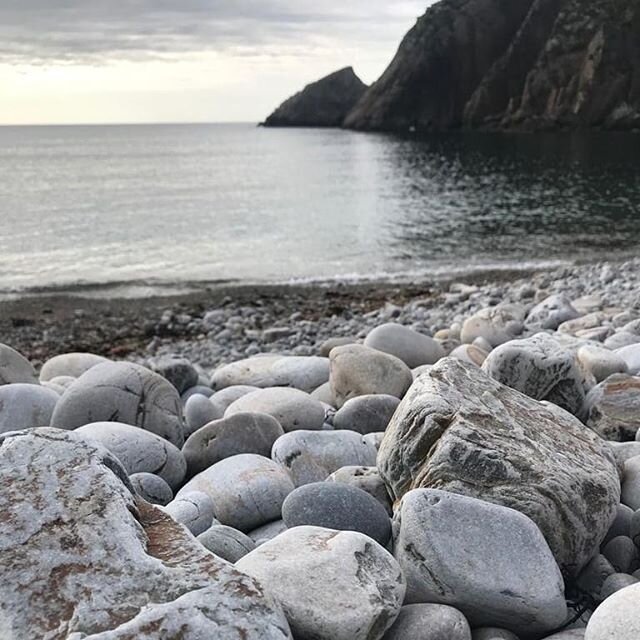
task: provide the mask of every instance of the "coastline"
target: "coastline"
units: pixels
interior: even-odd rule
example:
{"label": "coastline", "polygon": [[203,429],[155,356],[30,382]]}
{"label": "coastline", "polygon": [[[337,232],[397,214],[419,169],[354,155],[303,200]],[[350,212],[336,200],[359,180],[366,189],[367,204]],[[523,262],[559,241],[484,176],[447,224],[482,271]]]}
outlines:
{"label": "coastline", "polygon": [[117,359],[141,361],[151,356],[168,353],[184,355],[209,370],[223,362],[263,352],[316,353],[322,341],[329,337],[353,336],[373,323],[389,320],[421,324],[424,331],[456,321],[482,305],[521,300],[523,288],[548,291],[566,290],[578,296],[592,280],[591,290],[600,281],[597,275],[603,268],[624,268],[633,262],[605,263],[574,264],[559,269],[493,270],[406,282],[375,281],[355,283],[336,281],[295,284],[200,283],[146,290],[143,296],[123,295],[124,289],[88,288],[33,294],[0,301],[0,329],[3,343],[12,345],[37,365],[56,354],[74,351],[86,351]]}

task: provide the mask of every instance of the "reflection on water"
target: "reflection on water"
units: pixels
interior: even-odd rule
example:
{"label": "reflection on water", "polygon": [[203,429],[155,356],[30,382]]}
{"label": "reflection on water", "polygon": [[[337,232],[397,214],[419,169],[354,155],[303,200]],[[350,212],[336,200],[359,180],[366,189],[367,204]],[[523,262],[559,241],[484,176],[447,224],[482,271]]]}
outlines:
{"label": "reflection on water", "polygon": [[640,238],[639,136],[631,134],[543,135],[453,134],[416,140],[394,136],[318,130],[266,130],[247,125],[164,125],[160,126],[0,128],[0,289],[62,285],[77,282],[180,281],[229,279],[265,280],[419,274],[501,265],[505,267],[556,260],[614,257],[634,252]]}

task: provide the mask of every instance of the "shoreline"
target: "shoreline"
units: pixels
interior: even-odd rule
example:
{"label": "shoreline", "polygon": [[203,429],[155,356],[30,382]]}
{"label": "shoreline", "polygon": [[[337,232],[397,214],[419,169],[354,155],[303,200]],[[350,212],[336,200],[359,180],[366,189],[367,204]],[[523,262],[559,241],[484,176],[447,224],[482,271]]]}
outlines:
{"label": "shoreline", "polygon": [[[402,283],[384,282],[349,283],[261,284],[226,283],[185,292],[134,298],[89,296],[77,289],[72,295],[61,293],[35,295],[0,301],[0,330],[3,342],[14,347],[37,365],[54,355],[74,351],[86,351],[117,359],[143,360],[154,355],[172,353],[186,356],[210,370],[222,362],[262,352],[314,353],[325,337],[351,335],[359,326],[366,327],[372,321],[397,320],[403,322],[422,321],[427,309],[431,325],[424,328],[430,330],[495,299],[517,299],[516,291],[529,283],[545,284],[546,280],[562,283],[570,274],[602,269],[603,262],[563,267],[559,269],[491,270],[444,278]],[[467,290],[466,294],[450,293],[457,283]],[[218,317],[205,323],[205,314],[213,311]],[[476,290],[476,302],[469,303],[470,292]],[[580,279],[594,279],[589,275]]]}

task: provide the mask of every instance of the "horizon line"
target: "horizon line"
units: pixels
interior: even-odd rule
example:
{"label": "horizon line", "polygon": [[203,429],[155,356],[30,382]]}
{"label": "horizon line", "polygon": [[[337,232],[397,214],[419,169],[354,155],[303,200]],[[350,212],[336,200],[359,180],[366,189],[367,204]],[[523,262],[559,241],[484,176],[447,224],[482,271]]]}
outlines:
{"label": "horizon line", "polygon": [[196,120],[192,121],[144,121],[98,122],[78,122],[72,123],[58,122],[44,123],[40,122],[28,123],[0,123],[0,128],[27,127],[64,127],[87,126],[153,126],[200,125],[229,125],[233,124],[260,125],[260,120],[242,120],[199,121]]}

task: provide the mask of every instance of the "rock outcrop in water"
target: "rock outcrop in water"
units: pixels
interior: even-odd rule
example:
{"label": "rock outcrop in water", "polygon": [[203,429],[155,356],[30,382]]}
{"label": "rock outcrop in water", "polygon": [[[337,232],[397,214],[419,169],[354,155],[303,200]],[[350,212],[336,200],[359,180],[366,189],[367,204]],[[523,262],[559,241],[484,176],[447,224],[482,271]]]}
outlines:
{"label": "rock outcrop in water", "polygon": [[325,77],[318,81],[307,86],[303,90],[287,100],[266,119],[263,126],[272,127],[340,127],[347,115],[367,90],[367,86],[358,78],[352,67],[347,67]]}
{"label": "rock outcrop in water", "polygon": [[366,93],[346,119],[346,127],[364,130],[413,130],[422,131],[467,128],[520,129],[530,130],[595,127],[628,129],[640,127],[640,7],[636,0],[452,0],[443,0],[428,10],[402,42],[395,58],[382,76]]}

